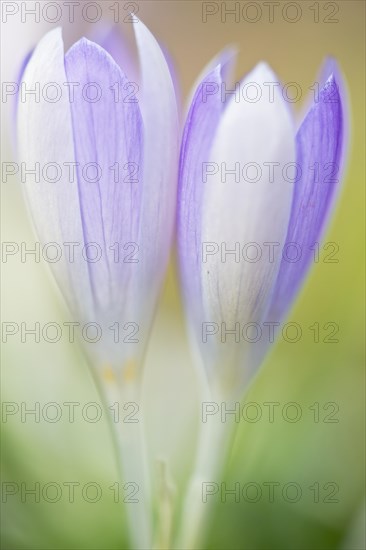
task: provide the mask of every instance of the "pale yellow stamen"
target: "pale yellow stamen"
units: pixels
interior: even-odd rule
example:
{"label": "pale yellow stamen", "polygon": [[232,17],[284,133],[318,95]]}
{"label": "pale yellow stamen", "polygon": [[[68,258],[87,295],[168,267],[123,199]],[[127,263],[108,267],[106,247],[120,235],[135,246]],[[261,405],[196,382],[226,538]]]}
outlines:
{"label": "pale yellow stamen", "polygon": [[123,372],[123,377],[124,381],[131,381],[135,379],[137,372],[137,362],[133,359],[129,359],[125,364]]}
{"label": "pale yellow stamen", "polygon": [[103,369],[103,378],[108,382],[114,382],[116,379],[115,373],[111,367],[107,365]]}

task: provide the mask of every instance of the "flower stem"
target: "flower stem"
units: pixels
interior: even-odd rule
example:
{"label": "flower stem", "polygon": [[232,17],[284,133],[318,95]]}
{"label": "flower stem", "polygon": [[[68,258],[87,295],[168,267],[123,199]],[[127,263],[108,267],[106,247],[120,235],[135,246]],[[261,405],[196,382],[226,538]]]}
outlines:
{"label": "flower stem", "polygon": [[136,550],[145,550],[152,547],[152,538],[151,485],[148,465],[144,425],[141,415],[141,385],[138,379],[125,381],[119,385],[116,379],[101,381],[98,374],[93,374],[105,407],[111,429],[117,457],[118,469],[123,483],[120,493],[121,498],[125,505],[127,513],[127,519],[132,547]]}
{"label": "flower stem", "polygon": [[157,460],[158,471],[157,480],[158,485],[156,493],[157,495],[157,524],[154,545],[154,550],[172,550],[173,520],[174,508],[176,501],[176,488],[169,474],[168,466],[165,460]]}
{"label": "flower stem", "polygon": [[[199,548],[206,534],[208,517],[211,510],[210,491],[216,488],[219,475],[230,447],[232,432],[231,427],[223,422],[219,413],[205,419],[201,416],[200,431],[198,437],[196,460],[194,469],[183,504],[181,519],[180,530],[176,545],[177,549],[193,550]],[[207,381],[203,381],[201,394],[202,398],[202,404],[209,403],[220,406],[223,397],[209,388]]]}

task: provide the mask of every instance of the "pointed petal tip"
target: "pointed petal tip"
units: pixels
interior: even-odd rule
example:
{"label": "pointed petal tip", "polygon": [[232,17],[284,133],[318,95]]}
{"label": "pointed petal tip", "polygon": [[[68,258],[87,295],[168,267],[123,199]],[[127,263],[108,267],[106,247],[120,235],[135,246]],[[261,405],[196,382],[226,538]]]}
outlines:
{"label": "pointed petal tip", "polygon": [[321,80],[320,84],[324,85],[325,82],[332,78],[337,82],[341,82],[343,79],[339,65],[335,57],[328,55],[324,60],[322,64],[321,71]]}
{"label": "pointed petal tip", "polygon": [[239,49],[236,45],[232,44],[227,46],[222,50],[219,53],[214,59],[218,59],[218,65],[220,65],[220,67],[224,68],[229,65],[234,65],[236,61],[238,55]]}
{"label": "pointed petal tip", "polygon": [[245,86],[246,85],[255,84],[259,88],[258,92],[257,100],[250,103],[254,105],[258,102],[262,104],[269,104],[268,105],[275,103],[284,115],[284,121],[291,126],[294,136],[296,130],[294,113],[292,104],[287,101],[286,100],[278,85],[281,81],[270,65],[265,61],[261,60],[241,80],[241,85]]}
{"label": "pointed petal tip", "polygon": [[254,68],[249,72],[245,78],[245,80],[249,81],[249,78],[255,81],[264,82],[278,82],[278,78],[268,63],[264,61],[260,61],[260,62],[256,64]]}
{"label": "pointed petal tip", "polygon": [[126,76],[122,70],[110,54],[104,47],[93,41],[85,37],[82,37],[70,47],[65,56],[65,59],[69,60],[73,58],[83,57],[86,59],[97,61],[97,59],[99,63],[107,63],[111,67],[116,68],[120,71],[123,76]]}
{"label": "pointed petal tip", "polygon": [[43,59],[42,63],[43,65],[45,56],[51,63],[51,58],[54,59],[59,55],[64,55],[64,44],[62,34],[62,27],[58,26],[44,34],[36,45],[31,54],[22,74],[22,80],[28,81],[29,71],[32,72],[36,66],[40,64],[40,59]]}
{"label": "pointed petal tip", "polygon": [[62,27],[58,26],[45,33],[36,46],[35,51],[42,47],[46,44],[59,42],[63,44]]}
{"label": "pointed petal tip", "polygon": [[232,43],[224,47],[220,54],[220,56],[227,58],[225,59],[233,58],[233,57],[238,55],[239,51],[239,46],[236,44]]}
{"label": "pointed petal tip", "polygon": [[144,81],[144,72],[146,79],[148,72],[147,67],[143,67],[144,63],[155,64],[155,67],[159,67],[161,74],[165,80],[166,85],[169,87],[168,94],[175,97],[175,104],[176,102],[175,89],[172,74],[169,67],[167,59],[157,39],[147,26],[139,19],[133,16],[134,22],[138,23],[138,25],[134,27],[134,31],[140,66],[140,71],[142,82],[142,86],[147,86],[151,83]]}
{"label": "pointed petal tip", "polygon": [[341,160],[340,162],[343,167],[345,167],[349,149],[349,140],[351,131],[350,96],[346,79],[342,70],[336,58],[330,55],[324,59],[320,72],[319,82],[320,92],[324,94],[325,101],[331,105],[333,103],[339,103],[342,120],[342,127],[343,139]]}
{"label": "pointed petal tip", "polygon": [[142,20],[138,18],[137,17],[136,15],[131,13],[131,18],[133,26],[134,24],[133,30],[135,37],[136,41],[138,41],[139,34],[140,35],[151,35],[156,41],[155,37],[148,27],[144,24]]}
{"label": "pointed petal tip", "polygon": [[77,50],[85,51],[85,52],[94,47],[100,48],[102,50],[104,49],[96,43],[92,41],[84,36],[83,36],[73,44],[72,45],[69,49],[67,53],[68,54]]}
{"label": "pointed petal tip", "polygon": [[53,36],[55,37],[62,38],[62,28],[61,26],[57,26],[49,31],[44,35],[44,39],[47,35],[49,37]]}
{"label": "pointed petal tip", "polygon": [[320,70],[319,83],[320,90],[324,89],[331,82],[335,84],[337,89],[337,94],[341,103],[343,112],[344,110],[347,115],[348,109],[348,98],[349,96],[347,84],[345,77],[337,60],[332,56],[328,56],[324,60]]}

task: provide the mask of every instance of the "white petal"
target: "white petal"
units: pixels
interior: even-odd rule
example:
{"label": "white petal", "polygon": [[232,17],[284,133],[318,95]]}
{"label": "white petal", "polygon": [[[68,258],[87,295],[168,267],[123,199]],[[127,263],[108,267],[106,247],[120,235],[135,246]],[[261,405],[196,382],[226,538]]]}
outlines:
{"label": "white petal", "polygon": [[[20,101],[18,109],[18,140],[19,162],[23,162],[26,169],[33,169],[39,163],[41,179],[37,184],[32,175],[27,176],[24,185],[27,201],[38,236],[43,244],[54,242],[61,248],[61,260],[51,264],[56,278],[69,304],[74,311],[82,312],[86,319],[93,319],[92,298],[89,283],[87,263],[82,257],[81,250],[84,245],[76,175],[72,183],[66,163],[75,162],[71,117],[68,94],[64,84],[67,80],[64,67],[64,52],[61,29],[57,28],[46,34],[38,44],[26,68],[22,81],[27,90],[40,88],[40,99],[37,103],[29,93],[24,102]],[[60,99],[55,102],[48,101],[47,88],[48,83],[55,83],[62,92]],[[62,176],[57,182],[50,182],[52,170],[46,171],[48,163],[57,164]],[[72,264],[68,260],[68,249],[63,243],[78,243],[75,249],[75,260]]]}
{"label": "white petal", "polygon": [[141,290],[146,289],[145,299],[149,301],[154,298],[165,271],[171,244],[175,214],[177,182],[178,144],[178,120],[176,100],[172,78],[164,55],[157,41],[143,23],[139,19],[134,25],[140,61],[142,88],[142,98],[140,106],[144,127],[143,200],[139,243],[141,268]]}
{"label": "white petal", "polygon": [[[220,252],[208,257],[207,263],[202,263],[202,282],[206,317],[205,321],[224,323],[228,329],[234,328],[235,323],[262,322],[279,266],[281,255],[277,253],[273,262],[269,261],[268,249],[264,243],[273,242],[279,243],[278,250],[285,240],[293,192],[293,183],[286,181],[283,175],[283,169],[289,163],[295,163],[295,144],[293,123],[278,86],[274,90],[274,98],[270,97],[266,83],[276,82],[277,78],[265,64],[261,63],[241,82],[241,90],[248,82],[254,82],[261,93],[257,102],[247,102],[241,95],[238,103],[232,97],[225,110],[213,144],[209,161],[215,164],[218,173],[207,177],[205,188],[202,228],[202,242],[216,242],[220,250],[234,249],[238,242],[241,253],[246,243],[255,243],[263,256],[254,263],[247,262],[241,254],[239,260],[233,255],[222,256]],[[234,175],[227,174],[226,182],[222,181],[225,168],[232,171],[235,167],[239,162],[240,180],[236,183]],[[275,179],[271,181],[269,167],[264,163],[280,163],[274,170]],[[250,248],[245,257],[254,257],[254,248]],[[255,89],[247,90],[247,97]],[[256,179],[258,173],[258,181],[248,181]],[[243,369],[243,364],[237,367]]]}

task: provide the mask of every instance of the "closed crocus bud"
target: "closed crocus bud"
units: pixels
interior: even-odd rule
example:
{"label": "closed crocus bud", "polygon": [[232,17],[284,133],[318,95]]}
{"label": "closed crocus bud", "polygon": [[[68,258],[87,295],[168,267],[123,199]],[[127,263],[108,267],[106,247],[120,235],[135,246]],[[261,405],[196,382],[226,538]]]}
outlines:
{"label": "closed crocus bud", "polygon": [[[175,216],[178,151],[178,122],[175,91],[166,59],[158,43],[141,21],[134,20],[141,73],[138,83],[131,83],[123,70],[106,50],[95,43],[81,38],[65,55],[60,28],[52,30],[37,45],[21,76],[21,87],[29,94],[18,102],[17,117],[18,158],[26,168],[39,174],[28,174],[24,182],[25,196],[38,237],[43,245],[50,243],[63,253],[52,265],[54,275],[76,321],[88,326],[97,329],[95,340],[87,349],[102,394],[109,404],[139,400],[142,356],[145,350],[154,308],[168,261]],[[152,546],[152,513],[150,505],[150,486],[142,424],[140,415],[134,424],[114,425],[124,479],[132,481],[139,487],[139,501],[128,507],[129,522],[134,548],[147,548]]]}
{"label": "closed crocus bud", "polygon": [[38,165],[39,174],[38,181],[31,173],[25,178],[24,189],[35,228],[42,243],[54,242],[63,249],[60,260],[51,264],[58,283],[76,319],[84,323],[95,322],[103,328],[103,337],[93,347],[92,362],[100,369],[110,368],[118,378],[131,377],[131,363],[138,367],[145,347],[154,307],[168,260],[175,214],[177,150],[178,142],[177,109],[173,84],[165,58],[157,42],[141,21],[136,21],[135,28],[141,68],[140,84],[130,82],[123,70],[101,46],[82,38],[65,55],[60,28],[49,32],[38,44],[23,73],[21,87],[28,90],[41,90],[37,98],[30,94],[18,104],[18,156],[25,166],[32,168]]}
{"label": "closed crocus bud", "polygon": [[228,61],[215,67],[199,84],[192,102],[185,127],[181,152],[179,194],[178,233],[180,270],[189,329],[207,382],[213,392],[228,398],[241,395],[260,363],[271,340],[271,323],[275,328],[283,320],[300,289],[313,257],[313,245],[321,239],[341,178],[345,139],[344,104],[341,79],[333,61],[326,64],[325,78],[316,101],[297,130],[277,77],[265,63],[261,63],[243,79],[235,93],[229,93],[223,75]]}
{"label": "closed crocus bud", "polygon": [[[334,62],[326,63],[319,94],[297,130],[276,75],[265,63],[260,63],[235,87],[226,85],[226,75],[231,63],[226,54],[215,68],[211,66],[199,84],[193,97],[184,130],[180,160],[178,230],[179,264],[188,326],[202,384],[202,414],[196,461],[184,509],[180,543],[182,548],[195,548],[204,532],[207,505],[202,503],[202,488],[205,482],[215,480],[229,446],[231,431],[221,415],[223,408],[235,415],[238,403],[275,337],[270,331],[281,324],[300,290],[311,263],[314,244],[321,239],[341,181],[345,144],[345,103],[342,80]],[[294,262],[294,252],[300,256]]]}

